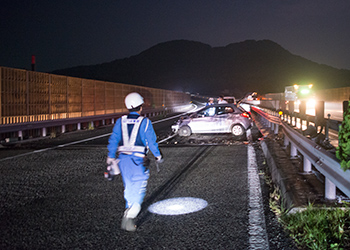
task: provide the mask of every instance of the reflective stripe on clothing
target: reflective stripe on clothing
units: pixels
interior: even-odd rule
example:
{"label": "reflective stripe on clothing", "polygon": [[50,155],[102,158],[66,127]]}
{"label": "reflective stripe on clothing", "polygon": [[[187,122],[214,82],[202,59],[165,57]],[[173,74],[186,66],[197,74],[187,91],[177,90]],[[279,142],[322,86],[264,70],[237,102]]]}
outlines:
{"label": "reflective stripe on clothing", "polygon": [[121,154],[130,155],[131,155],[139,157],[144,157],[147,156],[143,153],[139,153],[135,152],[136,153],[128,152],[124,152]]}
{"label": "reflective stripe on clothing", "polygon": [[[157,141],[157,137],[154,131],[151,121],[147,118],[143,116],[143,120],[140,123],[139,132],[136,137],[135,146],[140,146],[145,150],[139,150],[142,148],[135,148],[130,151],[122,148],[124,153],[129,152],[136,152],[145,154],[146,148],[147,146],[156,158],[157,157],[161,156],[156,139]],[[125,146],[123,137],[122,132],[122,118],[120,118],[116,121],[111,137],[110,135],[108,146],[107,145],[108,151],[108,157],[112,158],[116,158],[116,153],[119,147]],[[128,118],[130,122],[134,122],[141,116],[136,112],[129,112]],[[128,132],[131,136],[131,129],[134,124],[128,124]]]}
{"label": "reflective stripe on clothing", "polygon": [[[118,147],[118,151],[123,153],[126,152],[139,152],[144,153],[146,148],[147,147],[141,146],[135,146],[136,139],[139,132],[139,128],[144,117],[140,116],[136,119],[129,119],[126,115],[121,118],[122,128],[123,145],[122,145]],[[130,124],[133,124],[133,128],[130,135],[129,137],[128,127],[126,127]]]}

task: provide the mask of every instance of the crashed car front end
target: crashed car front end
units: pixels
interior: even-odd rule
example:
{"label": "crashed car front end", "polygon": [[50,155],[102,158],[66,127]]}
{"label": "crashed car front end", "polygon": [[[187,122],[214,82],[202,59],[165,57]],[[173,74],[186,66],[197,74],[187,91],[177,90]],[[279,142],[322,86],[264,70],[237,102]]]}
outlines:
{"label": "crashed car front end", "polygon": [[174,133],[178,133],[179,130],[181,126],[182,126],[189,123],[189,116],[183,116],[178,120],[177,120],[175,124],[171,126],[172,132]]}
{"label": "crashed car front end", "polygon": [[171,126],[172,131],[173,133],[177,133],[180,127],[180,124],[178,120],[177,123]]}

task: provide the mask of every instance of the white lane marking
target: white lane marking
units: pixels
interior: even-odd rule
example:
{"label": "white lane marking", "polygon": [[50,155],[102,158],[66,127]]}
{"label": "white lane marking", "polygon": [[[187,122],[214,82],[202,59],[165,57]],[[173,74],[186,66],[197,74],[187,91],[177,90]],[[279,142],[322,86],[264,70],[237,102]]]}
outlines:
{"label": "white lane marking", "polygon": [[268,238],[266,230],[266,225],[265,221],[264,210],[262,202],[262,196],[259,177],[258,172],[256,159],[256,155],[254,149],[252,145],[248,145],[248,175],[249,197],[249,238],[250,250],[259,250],[257,249],[269,250],[269,245]]}
{"label": "white lane marking", "polygon": [[[100,138],[108,136],[109,136],[113,133],[110,133],[106,134],[78,141],[71,142],[66,144],[62,144],[54,147],[46,148],[29,152],[26,153],[0,159],[0,162],[7,160],[15,159],[16,158],[29,155],[31,154],[43,152],[54,149],[60,148],[71,145],[78,144],[84,142],[89,141]],[[182,114],[162,119],[151,123],[157,123],[161,122],[178,117],[188,113],[197,108],[196,104],[195,107],[191,110]],[[169,136],[169,137],[164,139],[157,143],[161,143],[165,141],[170,139],[176,135],[172,135],[174,136]]]}

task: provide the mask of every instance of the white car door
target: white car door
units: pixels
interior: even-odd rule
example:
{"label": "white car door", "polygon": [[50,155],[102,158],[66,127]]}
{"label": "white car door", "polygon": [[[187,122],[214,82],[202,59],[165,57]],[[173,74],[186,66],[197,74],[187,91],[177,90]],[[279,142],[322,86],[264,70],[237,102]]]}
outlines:
{"label": "white car door", "polygon": [[215,132],[230,132],[230,129],[232,122],[230,118],[231,113],[235,112],[234,111],[232,107],[228,106],[221,106],[223,107],[218,107],[216,111],[215,120],[217,131]]}
{"label": "white car door", "polygon": [[190,123],[189,124],[193,133],[210,133],[217,130],[217,125],[216,120],[217,122],[216,115],[216,107],[209,107],[197,113],[197,116],[192,118]]}

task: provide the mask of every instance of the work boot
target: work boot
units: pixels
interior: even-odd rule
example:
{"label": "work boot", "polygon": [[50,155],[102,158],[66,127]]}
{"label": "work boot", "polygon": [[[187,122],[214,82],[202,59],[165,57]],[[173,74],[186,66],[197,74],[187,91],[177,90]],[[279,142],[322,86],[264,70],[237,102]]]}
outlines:
{"label": "work boot", "polygon": [[137,203],[135,203],[130,207],[125,210],[121,225],[121,229],[128,231],[132,231],[131,232],[136,230],[136,226],[134,220],[137,216],[139,213],[141,209],[141,205]]}
{"label": "work boot", "polygon": [[122,230],[126,230],[127,231],[132,232],[136,231],[136,226],[134,222],[134,219],[133,218],[129,218],[124,216],[122,220],[121,227]]}

